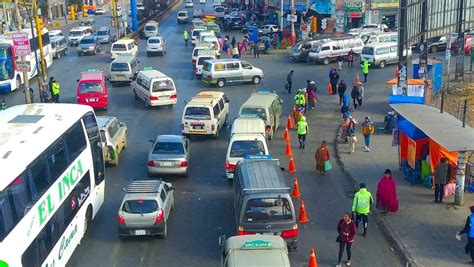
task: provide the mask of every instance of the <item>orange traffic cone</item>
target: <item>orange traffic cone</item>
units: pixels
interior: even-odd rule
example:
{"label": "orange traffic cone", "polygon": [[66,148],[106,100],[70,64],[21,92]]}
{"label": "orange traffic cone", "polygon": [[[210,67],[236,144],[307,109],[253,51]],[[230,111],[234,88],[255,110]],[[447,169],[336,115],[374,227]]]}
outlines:
{"label": "orange traffic cone", "polygon": [[288,116],[287,123],[287,128],[290,129],[294,129],[296,128],[294,124],[291,119],[291,116]]}
{"label": "orange traffic cone", "polygon": [[291,156],[289,164],[288,172],[291,173],[297,172],[296,171],[296,170],[293,156]]}
{"label": "orange traffic cone", "polygon": [[332,95],[331,94],[333,93],[333,89],[331,83],[330,85],[329,83],[328,87],[327,91],[328,89],[328,94]]}
{"label": "orange traffic cone", "polygon": [[289,128],[285,127],[284,135],[283,136],[283,140],[287,141],[288,142],[290,141],[289,132],[288,134],[288,129]]}
{"label": "orange traffic cone", "polygon": [[311,248],[310,250],[310,254],[309,265],[307,266],[312,267],[316,267],[318,266],[315,254],[314,248]]}
{"label": "orange traffic cone", "polygon": [[301,204],[299,212],[299,219],[298,219],[300,223],[305,223],[309,222],[309,220],[306,214],[304,203],[303,199],[302,201],[301,199]]}
{"label": "orange traffic cone", "polygon": [[295,176],[294,181],[294,182],[292,190],[292,197],[296,198],[300,198],[301,197],[301,193],[300,192],[297,178]]}
{"label": "orange traffic cone", "polygon": [[358,74],[356,76],[356,82],[355,80],[356,84],[358,84],[360,83],[360,78]]}
{"label": "orange traffic cone", "polygon": [[290,142],[288,141],[287,140],[287,145],[285,151],[285,155],[291,157],[293,157],[291,146]]}

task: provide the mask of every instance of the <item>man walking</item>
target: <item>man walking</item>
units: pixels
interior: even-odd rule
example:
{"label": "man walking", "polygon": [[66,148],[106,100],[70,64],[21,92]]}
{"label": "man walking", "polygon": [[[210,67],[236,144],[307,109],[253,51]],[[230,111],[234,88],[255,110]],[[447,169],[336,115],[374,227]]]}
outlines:
{"label": "man walking", "polygon": [[362,133],[364,137],[365,145],[365,151],[368,152],[370,151],[370,139],[371,135],[375,133],[375,128],[373,122],[369,119],[371,118],[367,116],[364,121],[362,125]]}
{"label": "man walking", "polygon": [[289,94],[291,94],[292,87],[292,83],[293,79],[294,70],[291,70],[287,75],[287,89]]}
{"label": "man walking", "polygon": [[307,131],[308,131],[308,126],[306,121],[305,116],[302,116],[298,122],[296,126],[297,126],[298,142],[299,140],[300,149],[304,149],[305,147]]}
{"label": "man walking", "polygon": [[338,73],[336,69],[334,68],[333,67],[329,73],[329,76],[330,82],[332,89],[332,94],[335,95],[337,91],[337,85],[339,78],[340,78]]}
{"label": "man walking", "polygon": [[360,187],[359,191],[355,195],[353,201],[352,208],[352,212],[357,214],[354,216],[356,217],[355,222],[357,229],[361,220],[362,220],[364,229],[363,236],[365,237],[367,233],[368,223],[368,217],[373,200],[371,193],[366,189],[366,183],[360,183]]}
{"label": "man walking", "polygon": [[233,49],[236,45],[236,41],[235,36],[232,36],[231,43]]}
{"label": "man walking", "polygon": [[444,187],[448,180],[450,175],[449,170],[449,165],[446,158],[441,158],[439,164],[435,166],[434,174],[435,192],[435,198],[434,202],[437,203],[442,203],[444,192]]}
{"label": "man walking", "polygon": [[348,68],[350,65],[351,69],[353,67],[354,55],[355,54],[353,50],[351,49],[348,54],[347,56],[348,62]]}
{"label": "man walking", "polygon": [[185,42],[185,46],[188,46],[189,35],[187,31],[185,30],[183,34],[184,42]]}
{"label": "man walking", "polygon": [[344,81],[344,79],[341,79],[340,83],[339,84],[337,89],[339,97],[339,104],[342,105],[343,103],[343,101],[344,95],[347,89],[347,87]]}
{"label": "man walking", "polygon": [[362,69],[362,72],[364,76],[364,82],[365,84],[367,82],[367,78],[369,70],[370,62],[369,64],[367,57],[365,60],[364,58],[364,62],[363,60],[360,65]]}
{"label": "man walking", "polygon": [[463,233],[467,235],[468,242],[465,247],[465,251],[466,255],[469,251],[471,259],[471,260],[470,264],[474,264],[474,229],[473,225],[474,219],[474,206],[470,206],[470,210],[471,214],[467,216],[465,225],[463,229],[456,234],[460,241],[460,237]]}

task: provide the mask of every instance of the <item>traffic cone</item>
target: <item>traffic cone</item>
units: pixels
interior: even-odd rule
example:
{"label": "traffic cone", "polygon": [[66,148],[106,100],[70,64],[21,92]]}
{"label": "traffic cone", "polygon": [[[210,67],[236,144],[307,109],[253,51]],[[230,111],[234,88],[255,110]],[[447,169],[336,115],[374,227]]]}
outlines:
{"label": "traffic cone", "polygon": [[312,267],[316,267],[318,266],[315,254],[314,248],[311,248],[310,251],[309,265],[307,266]]}
{"label": "traffic cone", "polygon": [[296,171],[294,160],[295,159],[291,156],[289,164],[288,172],[291,173],[295,173]]}
{"label": "traffic cone", "polygon": [[294,129],[296,128],[294,124],[291,119],[291,116],[288,116],[287,123],[287,128],[290,129]]}
{"label": "traffic cone", "polygon": [[285,127],[284,135],[283,136],[283,140],[287,141],[288,142],[290,141],[289,132],[288,134],[288,129],[289,128]]}
{"label": "traffic cone", "polygon": [[358,74],[356,76],[356,82],[355,80],[356,84],[358,84],[360,83],[360,78]]}
{"label": "traffic cone", "polygon": [[330,96],[333,92],[333,89],[331,83],[330,85],[329,83],[328,87],[327,91],[328,89],[328,93]]}
{"label": "traffic cone", "polygon": [[297,178],[295,176],[294,181],[294,182],[292,190],[292,197],[296,198],[300,198],[301,197],[301,193],[300,192]]}
{"label": "traffic cone", "polygon": [[301,200],[301,204],[299,212],[299,217],[298,221],[301,223],[305,223],[309,222],[309,220],[306,213],[305,209],[304,202],[305,201]]}
{"label": "traffic cone", "polygon": [[287,145],[285,151],[285,155],[291,157],[293,157],[291,146],[289,141],[287,141]]}

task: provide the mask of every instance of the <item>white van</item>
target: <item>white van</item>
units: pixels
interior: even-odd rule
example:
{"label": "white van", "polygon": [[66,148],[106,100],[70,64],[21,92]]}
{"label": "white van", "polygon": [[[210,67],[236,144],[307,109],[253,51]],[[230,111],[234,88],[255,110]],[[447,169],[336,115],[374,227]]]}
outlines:
{"label": "white van", "polygon": [[205,53],[210,53],[211,50],[216,56],[215,49],[212,47],[215,46],[211,43],[204,43],[200,42],[196,44],[197,45],[193,48],[192,57],[192,65],[194,66],[196,62],[197,58],[200,53],[204,53],[201,51],[205,51]]}
{"label": "white van", "polygon": [[172,78],[158,71],[150,68],[146,68],[138,72],[134,78],[131,84],[132,90],[134,94],[136,101],[140,99],[144,101],[146,107],[167,105],[171,106],[177,103],[177,92],[175,84]]}
{"label": "white van", "polygon": [[223,92],[211,91],[204,91],[199,93],[189,101],[187,102],[182,115],[182,134],[186,136],[193,135],[211,135],[215,138],[218,138],[220,129],[226,125],[229,112],[229,101],[227,97]]}
{"label": "white van", "polygon": [[145,38],[154,37],[160,36],[159,35],[159,23],[155,21],[150,21],[146,23],[144,29],[144,34]]}
{"label": "white van", "polygon": [[91,27],[86,27],[80,26],[82,27],[76,27],[71,29],[68,36],[68,41],[71,47],[72,46],[78,46],[80,41],[85,37],[88,36],[92,35],[92,31]]}
{"label": "white van", "polygon": [[375,34],[377,33],[365,34],[361,35],[361,38],[365,45],[374,43],[385,42],[397,42],[398,40],[398,32],[391,32],[389,33],[381,33]]}
{"label": "white van", "polygon": [[197,78],[200,79],[202,76],[202,69],[203,65],[206,60],[210,60],[217,59],[213,50],[203,50],[205,51],[200,51],[196,60],[194,71]]}
{"label": "white van", "polygon": [[134,39],[122,39],[112,44],[111,49],[111,58],[114,59],[116,58],[120,55],[130,55],[137,56],[138,54],[138,47]]}
{"label": "white van", "polygon": [[226,156],[225,169],[226,167],[226,175],[228,179],[232,179],[234,171],[238,162],[245,159],[246,156],[261,155],[269,155],[265,125],[265,122],[261,119],[257,117],[239,117],[234,120],[232,126],[231,137],[229,143]]}
{"label": "white van", "polygon": [[[371,63],[372,67],[377,67],[384,68],[387,64],[391,64],[398,63],[398,42],[385,42],[383,43],[376,43],[364,46],[361,56],[361,60],[367,59]],[[408,57],[411,57],[412,53],[411,49],[408,49]],[[406,55],[406,50],[404,50],[404,55]]]}
{"label": "white van", "polygon": [[132,80],[135,73],[138,69],[138,61],[136,57],[131,55],[121,55],[111,62],[109,72],[108,78],[112,86],[113,85],[119,83],[130,83]]}
{"label": "white van", "polygon": [[246,61],[237,59],[216,59],[214,60],[209,60],[204,62],[202,74],[202,81],[207,84],[215,84],[220,88],[224,87],[226,83],[245,82],[250,82],[254,84],[259,84],[264,77],[263,71],[259,68],[254,67],[253,65]]}
{"label": "white van", "polygon": [[359,56],[362,51],[364,44],[361,38],[352,36],[344,36],[346,37],[341,37],[329,39],[324,39],[314,44],[309,53],[308,58],[312,61],[320,62],[326,65],[331,62],[336,60],[338,56],[348,57],[347,56],[351,48],[355,54]]}
{"label": "white van", "polygon": [[196,27],[198,28],[194,28],[191,33],[191,41],[192,45],[194,45],[199,41],[200,37],[200,33],[203,31],[207,31],[207,29],[206,28]]}

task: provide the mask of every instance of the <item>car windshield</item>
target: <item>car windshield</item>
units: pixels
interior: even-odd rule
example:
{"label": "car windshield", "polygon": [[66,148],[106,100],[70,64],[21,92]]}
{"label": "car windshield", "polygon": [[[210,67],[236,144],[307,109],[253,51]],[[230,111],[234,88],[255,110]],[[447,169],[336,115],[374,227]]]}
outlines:
{"label": "car windshield", "polygon": [[232,144],[230,152],[230,157],[233,158],[243,158],[247,156],[248,155],[261,155],[265,154],[264,144],[260,141],[256,140],[243,140],[239,141],[234,141]]}
{"label": "car windshield", "polygon": [[295,44],[292,48],[293,51],[299,51],[301,48],[303,43],[301,42],[299,42]]}
{"label": "car windshield", "polygon": [[313,44],[312,49],[311,47],[310,52],[319,52],[321,49],[321,45],[319,44]]}
{"label": "car windshield", "polygon": [[94,43],[94,39],[90,38],[86,38],[82,39],[80,43],[83,44],[92,44]]}
{"label": "car windshield", "polygon": [[149,44],[159,44],[160,43],[160,39],[156,38],[150,38],[148,41]]}
{"label": "car windshield", "polygon": [[187,13],[185,12],[179,12],[177,16],[180,17],[186,17],[187,15]]}
{"label": "car windshield", "polygon": [[362,35],[361,38],[364,44],[366,44],[370,38],[372,36],[368,35]]}
{"label": "car windshield", "polygon": [[215,12],[224,12],[224,8],[220,7],[216,7],[218,8],[215,8]]}
{"label": "car windshield", "polygon": [[187,107],[185,113],[185,119],[203,119],[207,120],[211,119],[210,110],[209,108],[205,107]]}
{"label": "car windshield", "polygon": [[261,108],[243,108],[240,114],[240,116],[251,117],[258,117],[265,121],[266,121],[266,114],[265,109]]}
{"label": "car windshield", "polygon": [[181,142],[177,143],[178,142],[157,142],[154,147],[152,153],[155,154],[164,154],[183,155],[184,153],[184,148]]}
{"label": "car windshield", "polygon": [[137,214],[152,213],[158,210],[158,203],[154,200],[128,200],[126,201],[125,201],[122,207],[122,211],[127,212],[125,213]]}
{"label": "car windshield", "polygon": [[127,63],[112,63],[111,66],[111,71],[129,71],[129,67]]}
{"label": "car windshield", "polygon": [[103,92],[103,89],[100,82],[84,82],[86,83],[81,83],[80,88],[80,93],[99,93]]}
{"label": "car windshield", "polygon": [[76,37],[77,36],[81,36],[82,35],[82,31],[70,31],[69,36]]}
{"label": "car windshield", "polygon": [[198,65],[203,65],[203,64],[205,60],[210,60],[214,58],[211,57],[199,57],[197,64]]}
{"label": "car windshield", "polygon": [[373,55],[374,53],[374,48],[372,47],[363,47],[362,52],[362,54],[367,55]]}
{"label": "car windshield", "polygon": [[253,198],[255,199],[250,199],[247,203],[244,216],[244,222],[251,223],[258,223],[275,221],[288,220],[293,219],[291,207],[288,199],[284,198]]}
{"label": "car windshield", "polygon": [[170,91],[172,91],[174,90],[174,86],[172,81],[168,79],[169,80],[164,80],[156,81],[154,82],[152,88],[152,92]]}
{"label": "car windshield", "polygon": [[108,31],[106,30],[100,30],[102,31],[98,31],[97,35],[102,36],[104,36],[108,35]]}
{"label": "car windshield", "polygon": [[150,25],[146,26],[145,27],[145,31],[156,31],[157,27],[156,29],[156,26]]}
{"label": "car windshield", "polygon": [[126,51],[126,45],[124,44],[115,44],[112,46],[112,50],[115,51]]}
{"label": "car windshield", "polygon": [[199,37],[201,31],[197,30],[192,32],[192,36]]}
{"label": "car windshield", "polygon": [[56,48],[57,47],[57,43],[53,41],[51,43],[52,48]]}

